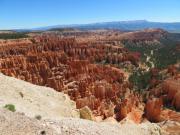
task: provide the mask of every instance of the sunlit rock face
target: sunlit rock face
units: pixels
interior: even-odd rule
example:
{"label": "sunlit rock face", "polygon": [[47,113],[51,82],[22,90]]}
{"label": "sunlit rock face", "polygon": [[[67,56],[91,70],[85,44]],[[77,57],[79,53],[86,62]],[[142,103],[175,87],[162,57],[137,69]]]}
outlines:
{"label": "sunlit rock face", "polygon": [[145,114],[147,119],[153,122],[159,122],[160,120],[160,116],[162,109],[162,100],[161,99],[157,99],[153,98],[155,99],[149,99],[146,104],[145,109]]}
{"label": "sunlit rock face", "polygon": [[167,106],[171,106],[175,108],[173,109],[180,110],[179,98],[180,92],[180,79],[179,74],[178,74],[174,76],[165,80],[156,87],[151,90],[150,93],[152,95],[162,99],[163,103],[163,105]]}
{"label": "sunlit rock face", "polygon": [[144,109],[144,105],[141,100],[141,97],[136,93],[132,92],[128,90],[127,91],[124,98],[120,103],[116,105],[115,110],[115,114],[117,122],[118,121],[120,121],[126,118],[135,122],[136,123],[140,123],[142,120],[143,113]]}
{"label": "sunlit rock face", "polygon": [[180,113],[177,112],[169,109],[164,109],[163,106],[162,99],[155,98],[150,100],[146,103],[145,110],[145,114],[146,118],[152,122],[160,122],[170,120],[180,122]]}
{"label": "sunlit rock face", "polygon": [[172,103],[170,104],[176,108],[174,109],[180,110],[180,78],[178,79],[174,79],[166,80],[163,84],[163,85],[162,89],[165,94],[167,94],[167,97],[164,99],[167,100],[167,102]]}
{"label": "sunlit rock face", "polygon": [[[146,104],[145,110],[146,116],[148,119],[154,122],[158,122],[166,120],[172,120],[179,121],[180,119],[180,113],[178,112],[180,109],[180,77],[176,69],[172,66],[167,70],[167,72],[168,78],[159,83],[156,87],[150,90],[150,98]],[[151,99],[153,98],[151,97],[157,97],[155,98]]]}

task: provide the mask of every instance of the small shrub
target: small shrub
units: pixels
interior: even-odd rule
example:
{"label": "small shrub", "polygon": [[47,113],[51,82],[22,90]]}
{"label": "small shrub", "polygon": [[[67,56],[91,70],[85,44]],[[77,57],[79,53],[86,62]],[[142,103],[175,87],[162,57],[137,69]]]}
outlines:
{"label": "small shrub", "polygon": [[37,115],[34,117],[38,120],[41,120],[42,119],[41,115]]}
{"label": "small shrub", "polygon": [[3,107],[13,112],[17,111],[16,110],[14,105],[12,104],[7,104]]}
{"label": "small shrub", "polygon": [[24,95],[22,92],[19,92],[20,95],[23,99]]}
{"label": "small shrub", "polygon": [[45,132],[44,130],[39,133],[42,135],[46,135],[46,130]]}

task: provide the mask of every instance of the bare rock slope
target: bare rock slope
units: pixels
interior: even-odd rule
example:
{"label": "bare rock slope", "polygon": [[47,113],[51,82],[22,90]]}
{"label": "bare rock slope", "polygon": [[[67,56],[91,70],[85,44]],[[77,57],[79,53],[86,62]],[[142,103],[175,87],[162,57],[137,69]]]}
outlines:
{"label": "bare rock slope", "polygon": [[79,113],[77,109],[76,111],[76,106],[74,101],[70,100],[70,98],[66,95],[62,93],[56,91],[51,88],[43,87],[34,85],[27,82],[23,81],[10,77],[8,77],[2,74],[0,74],[0,106],[2,107],[6,105],[7,104],[13,104],[18,112],[22,112],[26,114],[27,116],[32,117],[39,115],[44,119],[53,119],[58,120],[56,119],[61,119],[61,117],[79,117]]}
{"label": "bare rock slope", "polygon": [[50,120],[39,120],[32,118],[30,118],[22,114],[23,113],[11,112],[9,111],[4,109],[0,109],[0,135],[160,135],[160,131],[158,126],[154,124],[149,123],[139,124],[141,125],[131,124],[126,124],[122,125],[118,124],[102,123],[98,123],[87,120],[84,120],[76,118],[64,118],[60,120],[56,121]]}

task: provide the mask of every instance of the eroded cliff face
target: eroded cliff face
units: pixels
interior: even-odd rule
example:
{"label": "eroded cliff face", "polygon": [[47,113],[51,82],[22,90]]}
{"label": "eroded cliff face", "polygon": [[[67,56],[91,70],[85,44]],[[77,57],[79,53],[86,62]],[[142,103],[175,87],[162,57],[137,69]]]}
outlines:
{"label": "eroded cliff face", "polygon": [[[73,38],[62,38],[51,34],[48,34],[31,39],[29,43],[27,42],[13,41],[13,43],[3,44],[0,48],[0,71],[6,75],[15,77],[19,79],[27,81],[38,85],[45,86],[53,88],[58,91],[63,92],[69,95],[72,100],[76,101],[77,109],[87,106],[92,110],[95,116],[101,116],[103,120],[108,117],[112,117],[114,114],[114,107],[122,102],[120,97],[124,97],[127,90],[131,88],[130,82],[124,81],[127,79],[122,70],[111,66],[102,65],[97,63],[104,61],[110,64],[117,64],[122,62],[129,61],[133,64],[137,64],[139,57],[129,52],[125,49],[121,47],[114,45],[114,46],[98,44],[99,43],[82,43],[78,42]],[[132,111],[132,107],[127,109],[127,114]],[[132,102],[134,108],[137,107],[136,103]],[[127,115],[124,115],[121,119]]]}
{"label": "eroded cliff face", "polygon": [[180,121],[180,113],[178,112],[180,109],[180,75],[177,70],[178,66],[179,67],[178,63],[175,68],[175,66],[170,66],[165,72],[167,78],[162,81],[161,82],[157,80],[157,84],[152,88],[150,89],[149,98],[146,104],[145,111],[146,116],[150,121],[157,122],[168,120]]}
{"label": "eroded cliff face", "polygon": [[178,110],[179,108],[179,78],[176,71],[173,67],[170,67],[167,72],[173,76],[163,81],[158,80],[157,77],[159,71],[155,69],[151,71],[152,73],[150,85],[151,85],[151,89],[146,94],[146,102],[144,102],[141,94],[136,92],[132,91],[132,85],[127,80],[127,74],[121,69],[116,67],[118,64],[127,63],[136,67],[138,64],[140,58],[140,54],[130,52],[121,45],[120,46],[120,41],[126,37],[130,40],[144,41],[153,42],[165,34],[162,30],[152,31],[154,30],[147,30],[147,31],[124,34],[120,36],[100,36],[96,39],[96,35],[91,34],[87,41],[85,39],[82,35],[76,38],[72,38],[72,36],[63,37],[52,34],[44,34],[24,41],[16,40],[5,42],[3,41],[0,45],[0,71],[6,75],[15,77],[19,79],[27,81],[34,84],[54,88],[56,91],[63,92],[69,95],[71,99],[75,101],[78,109],[88,106],[91,109],[94,116],[100,118],[102,120],[114,117],[118,122],[126,118],[130,119],[137,123],[142,121],[144,116],[153,122],[158,122],[160,121],[179,118],[179,113],[163,108],[169,105]]}
{"label": "eroded cliff face", "polygon": [[143,104],[141,96],[137,93],[131,92],[130,90],[126,90],[125,96],[121,101],[120,103],[116,105],[115,110],[115,115],[117,120],[120,121],[124,119],[125,118],[126,118],[135,122],[136,123],[141,123],[142,119],[143,119],[144,107],[144,102]]}

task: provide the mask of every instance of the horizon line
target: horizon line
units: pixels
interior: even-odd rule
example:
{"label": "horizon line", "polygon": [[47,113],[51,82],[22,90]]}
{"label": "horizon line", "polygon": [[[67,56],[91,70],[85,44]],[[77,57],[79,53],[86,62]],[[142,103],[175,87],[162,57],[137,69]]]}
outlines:
{"label": "horizon line", "polygon": [[0,31],[8,31],[8,30],[10,31],[13,30],[11,31],[16,30],[34,30],[47,27],[51,27],[56,26],[64,27],[73,26],[71,27],[78,25],[84,25],[99,24],[104,23],[119,22],[133,22],[137,21],[137,22],[139,21],[140,23],[140,21],[156,23],[180,23],[180,21],[152,21],[145,19],[138,19],[140,20],[136,19],[138,20],[121,20],[117,21],[119,20],[113,21],[114,20],[110,21],[100,21],[85,23],[75,23],[59,24],[54,24],[50,25],[52,24],[41,26],[30,27],[28,28],[29,27],[23,28],[10,28],[0,29]]}

